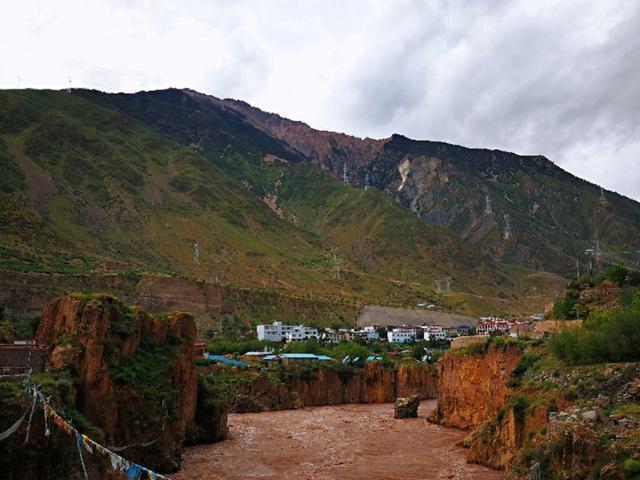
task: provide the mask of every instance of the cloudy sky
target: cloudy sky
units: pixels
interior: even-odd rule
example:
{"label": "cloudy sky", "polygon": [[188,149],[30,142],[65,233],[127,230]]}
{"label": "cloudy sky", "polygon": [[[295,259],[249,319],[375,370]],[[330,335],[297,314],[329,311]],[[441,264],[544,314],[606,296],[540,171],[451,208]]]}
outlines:
{"label": "cloudy sky", "polygon": [[468,146],[504,149],[525,154],[543,154],[576,175],[640,200],[640,1],[623,1],[501,1],[320,0],[314,1],[183,0],[174,2],[113,0],[109,1],[58,1],[3,2],[0,6],[0,88],[63,88],[68,85],[127,92],[171,87],[188,87],[221,97],[240,98],[266,110],[307,122],[314,127],[379,138],[395,132],[419,139],[441,140]]}

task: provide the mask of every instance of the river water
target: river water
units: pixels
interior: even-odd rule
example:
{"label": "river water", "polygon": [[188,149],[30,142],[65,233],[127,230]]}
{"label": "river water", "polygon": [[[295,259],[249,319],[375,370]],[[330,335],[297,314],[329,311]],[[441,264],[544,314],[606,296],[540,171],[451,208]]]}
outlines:
{"label": "river water", "polygon": [[467,434],[428,423],[425,416],[436,406],[435,400],[421,402],[419,419],[394,420],[392,404],[358,404],[308,408],[296,410],[229,415],[229,439],[219,443],[188,448],[183,459],[183,469],[171,477],[175,480],[237,480],[241,479],[294,480],[376,480],[471,479],[484,480],[503,479],[503,474],[481,466],[465,463],[464,450],[455,446]]}

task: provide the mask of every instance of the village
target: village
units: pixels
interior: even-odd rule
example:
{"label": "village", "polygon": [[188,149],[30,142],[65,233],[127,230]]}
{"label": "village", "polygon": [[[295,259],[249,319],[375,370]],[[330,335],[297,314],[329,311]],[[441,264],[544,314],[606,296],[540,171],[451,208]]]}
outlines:
{"label": "village", "polygon": [[535,322],[543,319],[542,315],[534,314],[527,320],[510,320],[499,317],[480,317],[477,323],[472,322],[453,325],[426,324],[418,325],[404,325],[393,327],[386,325],[369,325],[359,328],[329,328],[319,329],[315,327],[303,325],[287,325],[277,321],[269,325],[263,324],[256,326],[256,336],[258,340],[279,343],[286,343],[311,339],[315,339],[324,343],[352,342],[359,339],[365,342],[376,341],[387,341],[394,344],[413,343],[421,341],[449,341],[456,337],[472,335],[482,335],[486,336],[494,334],[509,335],[513,337],[526,336],[532,336],[535,332]]}
{"label": "village", "polygon": [[[349,328],[324,328],[302,324],[288,324],[278,321],[268,324],[260,324],[255,327],[255,339],[218,348],[213,344],[206,346],[202,343],[202,356],[206,364],[216,363],[236,367],[275,365],[286,366],[322,363],[336,361],[346,365],[361,365],[374,361],[396,361],[402,358],[412,357],[421,362],[432,363],[455,342],[473,342],[489,336],[530,337],[541,337],[546,336],[544,314],[535,314],[525,317],[507,319],[500,316],[486,316],[475,318],[444,312],[374,306],[365,306],[357,319],[357,326]],[[252,345],[260,348],[250,349]]]}

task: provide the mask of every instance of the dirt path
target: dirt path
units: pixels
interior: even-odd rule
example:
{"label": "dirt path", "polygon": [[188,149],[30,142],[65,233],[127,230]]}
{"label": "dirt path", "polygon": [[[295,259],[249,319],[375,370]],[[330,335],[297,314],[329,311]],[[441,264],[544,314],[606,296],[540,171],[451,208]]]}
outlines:
{"label": "dirt path", "polygon": [[227,440],[218,444],[197,446],[187,449],[180,472],[172,476],[173,480],[256,479],[372,480],[395,479],[413,480],[434,479],[467,479],[490,480],[503,478],[503,474],[480,466],[466,464],[463,450],[454,446],[466,433],[429,424],[425,417],[435,406],[435,401],[422,401],[419,419],[393,420],[393,404],[366,404],[333,406],[254,414],[234,414],[229,417],[230,434]]}

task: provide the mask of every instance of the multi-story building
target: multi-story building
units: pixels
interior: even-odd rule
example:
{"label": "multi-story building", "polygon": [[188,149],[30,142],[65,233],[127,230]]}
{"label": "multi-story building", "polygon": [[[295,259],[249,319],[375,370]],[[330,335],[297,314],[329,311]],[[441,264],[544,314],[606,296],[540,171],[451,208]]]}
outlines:
{"label": "multi-story building", "polygon": [[479,335],[489,335],[493,332],[497,331],[505,333],[509,331],[510,327],[510,323],[506,320],[492,317],[488,320],[480,321],[476,326],[476,333]]}
{"label": "multi-story building", "polygon": [[429,326],[422,327],[424,328],[424,340],[429,341],[445,340],[448,336],[447,333],[443,327],[438,325],[433,325]]}
{"label": "multi-story building", "polygon": [[408,343],[416,341],[416,333],[415,329],[403,328],[395,328],[392,330],[387,332],[388,341],[391,343]]}
{"label": "multi-story building", "polygon": [[258,340],[266,340],[276,342],[302,340],[314,337],[318,339],[318,332],[316,328],[309,327],[302,325],[286,325],[281,322],[275,322],[271,325],[258,325],[256,328],[257,336]]}
{"label": "multi-story building", "polygon": [[316,328],[300,325],[292,328],[292,329],[285,333],[285,339],[287,342],[304,340],[312,338],[319,338],[318,331]]}
{"label": "multi-story building", "polygon": [[367,341],[379,340],[380,337],[378,332],[374,326],[365,326],[363,329],[355,333],[361,334],[360,335],[364,336]]}

